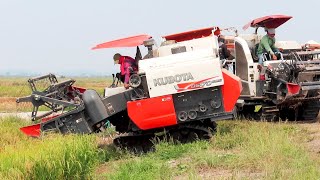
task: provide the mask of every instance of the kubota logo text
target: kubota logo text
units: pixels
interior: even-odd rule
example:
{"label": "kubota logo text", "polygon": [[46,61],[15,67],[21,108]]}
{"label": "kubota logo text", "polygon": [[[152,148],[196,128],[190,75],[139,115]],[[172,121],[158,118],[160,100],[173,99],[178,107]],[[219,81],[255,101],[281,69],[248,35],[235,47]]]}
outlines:
{"label": "kubota logo text", "polygon": [[154,79],[153,80],[155,88],[157,86],[165,85],[169,84],[176,83],[183,81],[194,80],[194,79],[191,73],[190,72],[188,73],[178,74],[174,76],[170,76]]}

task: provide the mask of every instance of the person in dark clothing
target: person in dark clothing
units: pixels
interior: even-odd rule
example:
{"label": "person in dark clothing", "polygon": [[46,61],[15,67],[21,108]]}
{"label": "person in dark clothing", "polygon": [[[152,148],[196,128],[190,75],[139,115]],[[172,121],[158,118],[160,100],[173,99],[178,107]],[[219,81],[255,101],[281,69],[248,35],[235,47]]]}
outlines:
{"label": "person in dark clothing", "polygon": [[231,54],[229,50],[228,51],[227,47],[225,43],[225,39],[221,36],[218,36],[219,52],[220,59],[222,64],[224,68],[233,73],[234,73],[234,64],[232,62],[228,62],[227,60],[231,60],[235,58],[231,55]]}
{"label": "person in dark clothing", "polygon": [[220,35],[218,38],[219,47],[219,51],[220,59],[229,59],[230,55],[230,52],[228,50],[226,44],[225,46],[225,41]]}

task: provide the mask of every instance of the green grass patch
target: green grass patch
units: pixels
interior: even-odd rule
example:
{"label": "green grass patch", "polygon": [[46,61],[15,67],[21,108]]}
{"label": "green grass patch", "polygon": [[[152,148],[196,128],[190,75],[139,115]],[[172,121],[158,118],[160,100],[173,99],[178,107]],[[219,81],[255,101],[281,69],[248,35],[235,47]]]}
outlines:
{"label": "green grass patch", "polygon": [[203,179],[224,179],[228,178],[241,179],[245,178],[276,179],[320,179],[320,162],[313,158],[306,149],[304,144],[309,138],[308,132],[297,125],[281,123],[275,123],[240,121],[227,121],[219,122],[217,132],[212,141],[201,141],[185,144],[176,144],[169,142],[161,142],[156,145],[156,152],[140,155],[134,155],[117,149],[111,143],[115,133],[114,128],[97,135],[67,135],[49,134],[39,139],[29,138],[19,132],[18,128],[29,123],[17,118],[10,117],[8,118],[0,118],[0,179],[123,179]]}
{"label": "green grass patch", "polygon": [[[10,118],[0,119],[1,133],[0,142],[5,143],[5,145],[0,148],[0,179],[86,179],[91,178],[94,167],[100,163],[104,156],[104,152],[98,149],[97,146],[96,136],[92,135],[68,135],[64,136],[56,134],[48,135],[39,139],[29,138],[17,131],[19,127],[25,124],[21,119],[14,118]],[[7,122],[12,122],[11,125]]]}
{"label": "green grass patch", "polygon": [[304,141],[307,135],[306,131],[294,125],[279,123],[253,122],[246,121],[238,122],[233,122],[223,122],[219,124],[217,133],[212,143],[212,147],[210,151],[192,155],[195,160],[199,163],[199,166],[205,165],[211,168],[222,168],[231,170],[233,172],[243,171],[248,170],[254,172],[258,172],[262,174],[264,178],[271,179],[318,179],[320,176],[319,162],[311,159],[310,156],[302,144]]}
{"label": "green grass patch", "polygon": [[[306,139],[307,132],[296,125],[292,125],[280,123],[252,122],[248,121],[227,121],[218,123],[218,131],[214,138],[210,141],[199,141],[187,144],[176,144],[165,142],[156,145],[156,151],[152,153],[129,159],[122,159],[108,163],[113,170],[103,176],[109,179],[143,179],[144,177],[148,179],[168,179],[178,177],[182,179],[202,179],[208,175],[211,179],[240,178],[284,179],[318,179],[320,176],[319,163],[312,158],[303,145]],[[221,174],[220,171],[225,171],[229,173]]]}
{"label": "green grass patch", "polygon": [[4,118],[0,118],[0,153],[6,146],[11,145],[15,145],[28,140],[27,136],[26,136],[20,132],[19,128],[23,126],[25,126],[31,124],[27,122],[18,118],[12,117],[6,117]]}
{"label": "green grass patch", "polygon": [[[31,94],[31,90],[27,81],[28,81],[29,77],[0,77],[0,97],[21,97],[26,96]],[[93,89],[97,91],[98,93],[103,94],[104,88],[108,86],[112,83],[112,78],[110,77],[92,77],[88,78],[82,77],[68,77],[64,78],[59,78],[58,81],[62,81],[66,79],[72,79],[76,80],[74,86],[81,87],[89,89]],[[40,81],[40,86],[49,86],[48,82],[42,83],[42,85]]]}
{"label": "green grass patch", "polygon": [[31,90],[27,82],[28,78],[16,77],[0,77],[0,97],[17,97],[29,95],[31,92]]}
{"label": "green grass patch", "polygon": [[210,145],[210,142],[206,141],[196,141],[198,142],[183,144],[177,144],[170,142],[161,142],[158,144],[156,144],[156,150],[155,152],[150,154],[149,156],[153,157],[151,158],[156,158],[162,160],[169,160],[178,158],[183,156],[188,153],[192,152],[196,152],[201,151],[205,149],[208,149]]}
{"label": "green grass patch", "polygon": [[137,180],[154,179],[169,179],[173,177],[173,174],[167,163],[162,162],[164,161],[159,161],[152,159],[148,157],[142,157],[138,158],[135,158],[131,159],[124,163],[120,163],[117,168],[117,172],[113,174],[109,175],[106,175],[107,179],[111,179],[118,180],[118,179],[125,180],[129,180],[133,179]]}

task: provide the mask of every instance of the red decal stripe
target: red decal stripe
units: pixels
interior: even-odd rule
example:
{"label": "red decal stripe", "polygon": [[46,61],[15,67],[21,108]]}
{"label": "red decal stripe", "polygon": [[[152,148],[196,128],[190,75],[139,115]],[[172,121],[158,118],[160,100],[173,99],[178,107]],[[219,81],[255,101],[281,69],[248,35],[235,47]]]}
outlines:
{"label": "red decal stripe", "polygon": [[196,85],[206,81],[214,79],[220,76],[214,76],[216,77],[209,78],[202,80],[201,80],[197,82],[192,82],[177,84],[176,86],[176,90],[179,92],[187,90],[192,90],[204,88],[202,87],[196,86]]}

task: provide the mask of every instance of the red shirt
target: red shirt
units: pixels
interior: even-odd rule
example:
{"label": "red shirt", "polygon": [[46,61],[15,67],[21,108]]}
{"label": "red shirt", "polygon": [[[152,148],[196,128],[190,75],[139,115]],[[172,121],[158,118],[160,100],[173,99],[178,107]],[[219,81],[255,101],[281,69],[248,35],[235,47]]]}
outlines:
{"label": "red shirt", "polygon": [[137,71],[136,62],[136,60],[128,56],[120,56],[119,60],[120,68],[121,75],[124,75],[125,77],[124,83],[128,84],[130,76],[130,67],[135,71]]}

